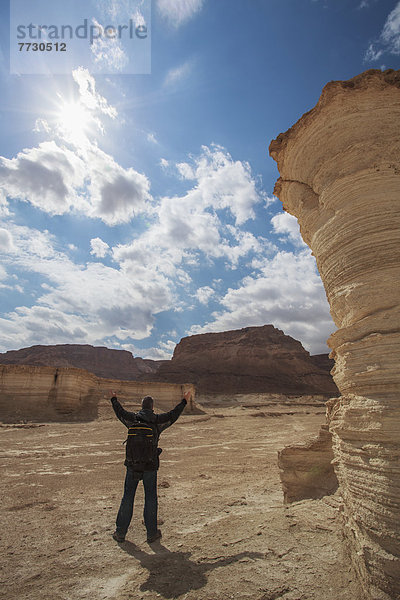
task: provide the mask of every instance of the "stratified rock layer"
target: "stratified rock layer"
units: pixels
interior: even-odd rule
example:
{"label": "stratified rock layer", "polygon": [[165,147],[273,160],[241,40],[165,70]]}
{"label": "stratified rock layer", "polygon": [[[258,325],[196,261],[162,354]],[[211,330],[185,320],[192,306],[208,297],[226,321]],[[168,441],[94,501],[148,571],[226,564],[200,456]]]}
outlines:
{"label": "stratified rock layer", "polygon": [[172,360],[163,362],[156,373],[151,376],[153,380],[170,382],[189,381],[194,383],[199,394],[273,392],[284,394],[320,394],[333,395],[339,393],[326,366],[322,368],[315,363],[300,342],[289,336],[271,325],[267,325],[260,327],[250,327],[225,332],[201,334],[183,338],[176,347]]}
{"label": "stratified rock layer", "polygon": [[36,366],[69,367],[73,367],[86,370],[100,377],[127,380],[136,380],[141,376],[151,380],[151,374],[157,371],[159,365],[157,361],[148,360],[132,356],[130,351],[111,349],[104,347],[95,347],[90,345],[68,344],[59,345],[38,345],[0,354],[0,364],[14,364]]}
{"label": "stratified rock layer", "polygon": [[115,392],[127,410],[136,410],[140,405],[140,400],[146,395],[153,396],[156,409],[163,412],[171,409],[180,401],[186,391],[192,391],[192,397],[186,408],[186,412],[201,412],[194,402],[195,390],[191,384],[176,384],[145,382],[122,381],[97,377],[91,373],[81,369],[7,365],[0,365],[0,420],[6,423],[22,421],[87,421],[113,414],[110,402],[111,391]]}
{"label": "stratified rock layer", "polygon": [[308,498],[317,499],[334,493],[338,487],[338,482],[332,464],[333,459],[332,438],[327,425],[322,425],[318,437],[305,444],[291,445],[278,452],[278,462],[285,503],[289,503]]}
{"label": "stratified rock layer", "polygon": [[324,89],[316,107],[304,116],[287,132],[278,136],[270,145],[271,156],[277,161],[281,176],[277,183],[275,192],[283,202],[284,209],[298,218],[303,238],[313,251],[338,331],[329,340],[335,364],[333,375],[342,396],[331,404],[330,421],[337,474],[343,498],[346,537],[368,598],[400,598],[400,374],[398,363],[400,336],[399,296],[400,266],[400,72],[371,70],[348,81],[330,82]]}
{"label": "stratified rock layer", "polygon": [[269,392],[301,394],[336,395],[338,391],[330,374],[333,365],[326,355],[310,356],[298,341],[269,325],[261,327],[252,327],[241,330],[191,336],[183,339],[177,346],[172,360],[155,361],[132,356],[128,351],[73,344],[41,346],[34,346],[0,354],[0,364],[13,364],[37,366],[74,367],[86,370],[100,377],[134,381],[159,381],[177,383],[188,381],[195,383],[200,393],[240,393]]}

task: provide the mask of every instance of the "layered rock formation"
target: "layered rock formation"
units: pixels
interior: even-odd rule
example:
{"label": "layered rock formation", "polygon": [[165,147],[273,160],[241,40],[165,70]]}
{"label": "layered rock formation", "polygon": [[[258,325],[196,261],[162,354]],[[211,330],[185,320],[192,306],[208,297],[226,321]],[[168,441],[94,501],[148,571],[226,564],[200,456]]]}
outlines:
{"label": "layered rock formation", "polygon": [[306,114],[287,132],[278,136],[270,145],[271,156],[277,161],[280,175],[275,191],[283,203],[284,209],[298,218],[303,239],[312,248],[338,330],[329,341],[335,363],[333,374],[342,396],[331,404],[330,421],[337,474],[343,499],[346,537],[368,599],[400,598],[400,376],[398,365],[400,338],[399,292],[400,270],[400,226],[399,209],[400,187],[400,72],[371,70],[348,81],[330,82],[324,89],[316,107]]}
{"label": "layered rock formation", "polygon": [[263,327],[253,327],[235,331],[198,335],[185,338],[177,345],[172,360],[156,361],[134,357],[130,352],[86,345],[60,345],[36,346],[0,354],[0,364],[18,364],[22,365],[82,368],[98,376],[124,380],[173,382],[190,381],[197,385],[200,393],[246,393],[269,392],[300,394],[336,395],[338,391],[330,374],[333,363],[326,355],[310,356],[299,342],[269,324]]}
{"label": "layered rock formation", "polygon": [[285,334],[271,325],[260,327],[250,327],[226,332],[201,334],[183,338],[176,347],[171,361],[165,361],[152,376],[152,380],[169,382],[190,381],[194,383],[199,394],[228,393],[275,392],[285,394],[322,394],[331,395],[339,393],[327,369],[320,368],[311,359],[309,354],[298,341]]}
{"label": "layered rock formation", "polygon": [[175,384],[123,381],[100,378],[82,369],[5,365],[0,365],[0,420],[6,423],[22,421],[86,421],[113,414],[110,402],[110,390],[115,391],[127,410],[135,410],[139,407],[141,398],[146,395],[152,395],[155,402],[155,409],[163,412],[172,409],[182,398],[184,393],[190,389],[192,397],[186,408],[186,412],[201,412],[195,404],[195,388],[190,384]]}
{"label": "layered rock formation", "polygon": [[155,361],[132,356],[131,352],[123,350],[109,349],[105,347],[94,347],[90,345],[66,344],[62,345],[39,345],[14,351],[9,351],[0,355],[0,364],[15,364],[37,366],[68,367],[73,367],[86,370],[100,377],[128,380],[136,380],[143,375],[145,379],[151,379],[151,374],[157,371],[159,364]]}
{"label": "layered rock formation", "polygon": [[289,503],[308,498],[317,499],[335,492],[338,486],[338,481],[332,463],[333,459],[332,438],[327,425],[322,425],[318,437],[303,445],[292,445],[286,447],[278,453],[278,463],[284,496],[284,502]]}

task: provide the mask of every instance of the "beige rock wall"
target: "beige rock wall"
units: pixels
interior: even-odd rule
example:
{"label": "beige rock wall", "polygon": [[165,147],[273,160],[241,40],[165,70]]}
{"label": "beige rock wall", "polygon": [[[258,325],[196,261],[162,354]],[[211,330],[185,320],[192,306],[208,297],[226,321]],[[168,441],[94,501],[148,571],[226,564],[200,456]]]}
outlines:
{"label": "beige rock wall", "polygon": [[278,452],[278,463],[284,496],[284,502],[289,503],[309,498],[318,499],[334,493],[338,487],[338,482],[332,465],[333,455],[331,434],[327,425],[322,425],[318,437],[304,444],[291,445]]}
{"label": "beige rock wall", "polygon": [[400,323],[399,309],[400,287],[400,72],[372,70],[344,82],[330,82],[324,89],[316,107],[306,114],[287,132],[278,136],[270,145],[271,156],[277,161],[280,175],[275,191],[283,203],[284,209],[298,218],[303,238],[313,251],[338,331],[328,340],[335,362],[333,376],[342,396],[331,403],[330,420],[336,468],[344,504],[343,508],[346,537],[368,599],[400,598],[400,373],[399,369]]}
{"label": "beige rock wall", "polygon": [[163,412],[171,409],[180,401],[187,390],[192,390],[192,399],[186,408],[186,412],[199,412],[194,400],[195,390],[191,384],[173,384],[125,381],[99,378],[85,370],[73,368],[38,367],[13,365],[0,365],[0,420],[4,422],[27,421],[72,421],[91,420],[100,417],[112,417],[114,413],[110,403],[110,390],[117,392],[118,397],[128,410],[134,410],[139,406],[141,398],[146,395],[153,395],[156,410]]}

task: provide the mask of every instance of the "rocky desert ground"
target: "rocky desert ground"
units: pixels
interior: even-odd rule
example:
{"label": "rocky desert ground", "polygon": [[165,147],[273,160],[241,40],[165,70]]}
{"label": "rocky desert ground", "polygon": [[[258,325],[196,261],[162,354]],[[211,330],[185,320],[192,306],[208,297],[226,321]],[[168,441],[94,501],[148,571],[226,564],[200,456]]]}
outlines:
{"label": "rocky desert ground", "polygon": [[317,500],[305,500],[284,506],[277,463],[277,451],[288,443],[300,442],[317,433],[324,420],[324,408],[320,406],[263,405],[252,397],[246,406],[223,402],[206,405],[203,415],[185,415],[161,437],[163,450],[159,479],[159,514],[163,537],[149,547],[142,520],[143,492],[139,485],[133,520],[125,543],[119,545],[111,537],[122,491],[125,469],[123,465],[125,429],[111,411],[100,420],[83,423],[43,423],[8,424],[1,427],[2,498],[1,552],[2,566],[0,597],[9,600],[149,599],[212,600],[244,599],[253,600],[361,600],[362,596],[342,543],[340,524],[340,498],[336,495]]}

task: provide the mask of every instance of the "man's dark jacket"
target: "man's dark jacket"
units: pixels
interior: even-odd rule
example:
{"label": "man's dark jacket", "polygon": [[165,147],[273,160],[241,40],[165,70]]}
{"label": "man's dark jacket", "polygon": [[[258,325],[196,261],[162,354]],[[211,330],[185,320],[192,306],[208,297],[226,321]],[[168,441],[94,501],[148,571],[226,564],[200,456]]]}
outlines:
{"label": "man's dark jacket", "polygon": [[[138,421],[150,423],[157,437],[157,445],[161,432],[163,431],[174,423],[178,419],[187,403],[186,399],[182,399],[180,403],[173,409],[167,413],[155,414],[152,409],[142,409],[137,413],[131,412],[124,409],[115,396],[112,396],[111,401],[115,413],[119,420],[128,428]],[[126,457],[124,465],[128,467],[132,466],[131,461]],[[157,457],[157,464],[156,469],[159,469],[159,461]],[[161,453],[161,449],[159,449],[159,453]]]}

